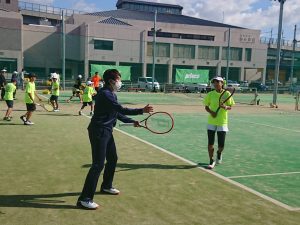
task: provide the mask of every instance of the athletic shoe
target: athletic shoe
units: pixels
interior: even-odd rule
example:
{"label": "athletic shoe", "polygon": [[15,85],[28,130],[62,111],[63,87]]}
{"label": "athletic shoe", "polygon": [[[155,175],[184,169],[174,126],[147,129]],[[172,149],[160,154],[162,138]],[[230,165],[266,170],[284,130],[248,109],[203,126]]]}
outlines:
{"label": "athletic shoe", "polygon": [[24,115],[19,118],[25,123],[26,121],[26,117]]}
{"label": "athletic shoe", "polygon": [[25,125],[34,125],[34,123],[28,120],[29,121],[25,121],[24,124]]}
{"label": "athletic shoe", "polygon": [[68,100],[66,100],[67,103],[71,103],[70,102],[69,98]]}
{"label": "athletic shoe", "polygon": [[61,110],[57,109],[52,110],[55,112],[59,112]]}
{"label": "athletic shoe", "polygon": [[212,159],[211,158],[209,165],[206,167],[209,169],[213,169],[215,166],[216,162]]}
{"label": "athletic shoe", "polygon": [[222,153],[217,152],[216,164],[221,164],[222,162]]}
{"label": "athletic shoe", "polygon": [[77,114],[82,115],[82,111],[78,111],[80,112]]}
{"label": "athletic shoe", "polygon": [[94,114],[91,110],[90,115],[91,116],[95,115]]}
{"label": "athletic shoe", "polygon": [[99,205],[91,200],[86,200],[88,201],[78,201],[77,203],[77,207],[78,207],[90,210],[96,210],[99,206]]}
{"label": "athletic shoe", "polygon": [[11,121],[11,118],[9,117],[4,117],[3,120],[6,121]]}
{"label": "athletic shoe", "polygon": [[116,195],[120,194],[120,191],[115,188],[114,189],[113,187],[108,189],[102,188],[101,191],[102,193],[111,194],[112,195]]}

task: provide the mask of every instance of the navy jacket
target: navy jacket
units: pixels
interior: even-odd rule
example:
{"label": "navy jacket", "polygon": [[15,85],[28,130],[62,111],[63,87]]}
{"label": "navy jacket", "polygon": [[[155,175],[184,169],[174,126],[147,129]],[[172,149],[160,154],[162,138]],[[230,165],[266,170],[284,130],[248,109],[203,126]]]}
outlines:
{"label": "navy jacket", "polygon": [[123,122],[126,123],[132,123],[135,121],[134,120],[124,115],[136,115],[143,114],[143,108],[132,109],[130,108],[125,108],[123,107],[118,103],[116,94],[109,89],[105,87],[101,89],[100,89],[97,95],[96,96],[95,103],[94,114],[91,120],[90,127],[98,128],[99,127],[105,128],[110,130],[114,129],[113,128],[116,124],[116,120],[118,119]]}

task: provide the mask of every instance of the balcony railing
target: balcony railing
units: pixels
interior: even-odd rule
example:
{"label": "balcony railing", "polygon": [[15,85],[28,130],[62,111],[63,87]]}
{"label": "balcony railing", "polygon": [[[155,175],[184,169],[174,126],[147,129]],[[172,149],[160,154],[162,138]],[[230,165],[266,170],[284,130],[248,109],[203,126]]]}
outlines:
{"label": "balcony railing", "polygon": [[31,3],[27,2],[19,1],[19,9],[22,10],[26,10],[38,12],[43,13],[53,14],[57,15],[61,15],[63,10],[65,15],[66,16],[70,16],[74,14],[84,14],[88,12],[86,12],[77,10],[62,8],[39,4],[35,3]]}

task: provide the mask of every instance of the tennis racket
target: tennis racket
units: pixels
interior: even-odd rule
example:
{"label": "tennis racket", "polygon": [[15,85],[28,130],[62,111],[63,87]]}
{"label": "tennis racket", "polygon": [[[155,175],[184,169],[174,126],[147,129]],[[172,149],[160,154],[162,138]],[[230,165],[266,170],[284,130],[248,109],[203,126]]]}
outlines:
{"label": "tennis racket", "polygon": [[218,113],[222,106],[223,105],[232,97],[235,91],[235,88],[231,87],[231,88],[224,89],[221,94],[219,98],[219,106],[217,110],[216,111],[216,117]]}
{"label": "tennis racket", "polygon": [[35,104],[41,107],[45,110],[49,112],[52,112],[54,109],[52,105],[47,103],[37,103]]}
{"label": "tennis racket", "polygon": [[[165,112],[156,112],[149,115],[149,116],[138,122],[140,123],[140,127],[142,127],[146,129],[155,134],[165,134],[169,132],[173,129],[174,125],[174,120],[172,116],[169,113]],[[122,123],[118,125],[121,126],[134,126],[134,123]]]}

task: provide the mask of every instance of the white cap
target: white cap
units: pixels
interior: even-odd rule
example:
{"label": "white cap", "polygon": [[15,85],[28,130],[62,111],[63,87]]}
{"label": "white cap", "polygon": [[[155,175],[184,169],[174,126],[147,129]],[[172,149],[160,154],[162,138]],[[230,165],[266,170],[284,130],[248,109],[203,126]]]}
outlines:
{"label": "white cap", "polygon": [[82,78],[82,74],[81,76],[79,73],[78,78]]}
{"label": "white cap", "polygon": [[222,77],[218,76],[214,77],[211,81],[212,82],[215,80],[224,82],[224,79]]}
{"label": "white cap", "polygon": [[95,82],[89,81],[87,81],[86,84],[89,85],[93,84]]}
{"label": "white cap", "polygon": [[13,74],[17,74],[19,72],[15,71],[14,70]]}
{"label": "white cap", "polygon": [[5,69],[0,70],[3,72],[7,72],[7,70]]}
{"label": "white cap", "polygon": [[58,74],[56,73],[51,73],[51,74],[50,78],[53,79],[58,79]]}

